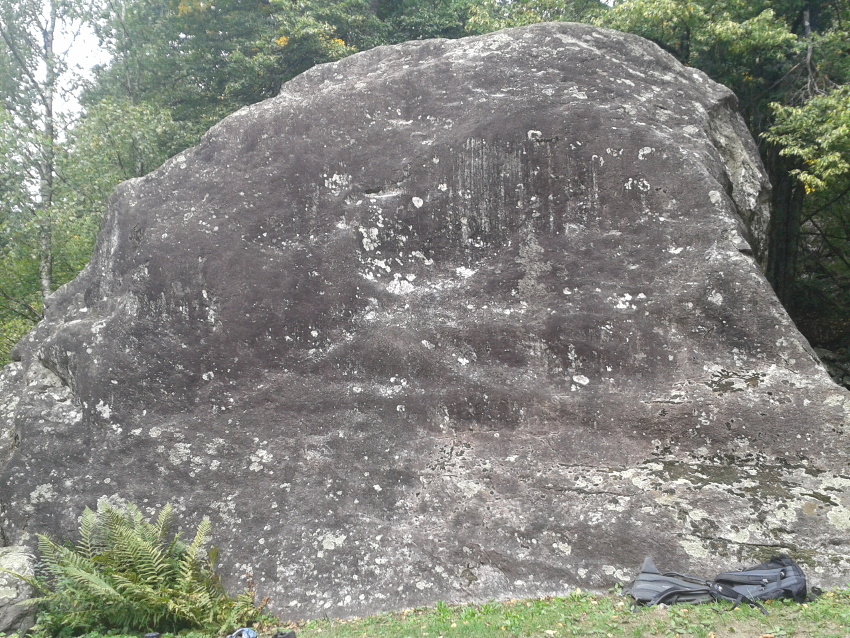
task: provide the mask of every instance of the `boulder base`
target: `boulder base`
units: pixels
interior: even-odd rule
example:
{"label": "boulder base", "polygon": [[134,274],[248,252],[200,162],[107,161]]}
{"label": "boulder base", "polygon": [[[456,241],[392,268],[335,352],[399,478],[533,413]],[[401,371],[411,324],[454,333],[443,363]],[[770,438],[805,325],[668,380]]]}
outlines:
{"label": "boulder base", "polygon": [[0,547],[0,635],[15,634],[22,636],[33,626],[35,615],[35,608],[20,605],[34,596],[33,587],[13,574],[34,577],[34,558],[26,547],[18,546],[10,547]]}
{"label": "boulder base", "polygon": [[51,297],[46,318],[22,344],[2,379],[4,535],[14,542],[31,542],[35,531],[71,536],[84,506],[127,500],[151,512],[172,501],[192,525],[203,514],[212,516],[226,583],[236,591],[249,579],[284,617],[351,616],[424,604],[558,594],[576,586],[597,590],[629,579],[647,553],[676,569],[711,574],[786,551],[804,565],[815,585],[847,584],[850,486],[847,452],[848,394],[832,383],[777,301],[755,262],[763,251],[769,185],[731,93],[641,38],[574,24],[546,24],[456,41],[422,41],[373,50],[313,69],[285,85],[279,97],[244,109],[212,128],[198,147],[179,155],[150,176],[123,184],[113,198],[94,257],[81,276]]}

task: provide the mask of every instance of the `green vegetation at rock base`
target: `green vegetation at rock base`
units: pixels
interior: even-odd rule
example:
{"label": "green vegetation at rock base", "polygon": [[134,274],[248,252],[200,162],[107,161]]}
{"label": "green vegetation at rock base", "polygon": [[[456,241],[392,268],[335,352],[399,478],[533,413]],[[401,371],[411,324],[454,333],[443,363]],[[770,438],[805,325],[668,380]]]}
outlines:
{"label": "green vegetation at rock base", "polygon": [[218,550],[204,548],[210,538],[211,526],[207,517],[201,521],[189,543],[172,531],[176,524],[175,510],[168,505],[149,523],[137,507],[129,505],[119,509],[103,504],[96,512],[86,508],[82,516],[77,544],[58,544],[40,534],[38,545],[41,562],[37,577],[18,576],[30,584],[41,595],[27,602],[38,607],[38,619],[33,631],[34,636],[75,636],[94,631],[160,631],[201,630],[224,633],[244,625],[261,621],[265,617],[249,591],[233,599],[225,592],[214,571]]}
{"label": "green vegetation at rock base", "polygon": [[[815,601],[801,605],[793,602],[772,601],[767,603],[768,616],[745,606],[730,610],[730,604],[684,605],[631,610],[629,600],[615,594],[595,595],[576,591],[566,597],[476,605],[451,606],[441,603],[431,607],[352,620],[325,620],[286,625],[269,621],[256,627],[260,638],[268,638],[281,629],[295,629],[298,638],[480,638],[518,637],[541,638],[559,637],[644,638],[656,637],[685,638],[845,638],[850,621],[850,589],[825,593]],[[212,638],[217,634],[193,631],[179,634],[180,638]],[[93,634],[86,634],[86,638],[109,636],[124,638],[124,633]],[[139,634],[128,634],[127,638],[139,638]],[[34,638],[47,638],[46,633]],[[173,638],[169,633],[162,638]]]}

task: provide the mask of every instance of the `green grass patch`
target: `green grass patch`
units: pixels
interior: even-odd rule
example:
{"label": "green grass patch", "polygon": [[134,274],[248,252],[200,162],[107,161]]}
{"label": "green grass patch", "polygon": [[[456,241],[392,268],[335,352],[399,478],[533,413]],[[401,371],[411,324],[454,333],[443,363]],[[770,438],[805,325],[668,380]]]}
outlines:
{"label": "green grass patch", "polygon": [[[612,594],[598,595],[576,592],[566,597],[456,606],[438,602],[436,606],[349,620],[330,620],[312,621],[289,626],[273,624],[271,617],[265,620],[271,624],[255,626],[260,638],[269,638],[279,630],[295,629],[299,638],[509,638],[518,637],[543,638],[580,636],[590,638],[846,638],[850,635],[850,589],[826,593],[815,601],[803,604],[786,601],[770,601],[765,603],[769,616],[745,606],[731,609],[731,604],[679,605],[631,609],[631,599]],[[176,634],[163,634],[162,638],[216,638],[216,634],[200,631],[189,631]],[[115,633],[86,633],[84,638],[139,638],[140,634]],[[34,638],[49,638],[43,634]]]}
{"label": "green grass patch", "polygon": [[297,628],[298,638],[492,638],[528,637],[539,638],[583,636],[590,638],[641,638],[645,637],[732,638],[847,638],[850,626],[850,592],[830,592],[818,600],[803,605],[788,601],[773,601],[765,604],[770,615],[765,616],[760,611],[743,606],[730,611],[731,604],[681,605],[631,610],[630,599],[612,595],[573,594],[567,597],[480,605],[451,606],[439,602],[435,608],[426,608],[348,621],[325,620],[309,622]]}

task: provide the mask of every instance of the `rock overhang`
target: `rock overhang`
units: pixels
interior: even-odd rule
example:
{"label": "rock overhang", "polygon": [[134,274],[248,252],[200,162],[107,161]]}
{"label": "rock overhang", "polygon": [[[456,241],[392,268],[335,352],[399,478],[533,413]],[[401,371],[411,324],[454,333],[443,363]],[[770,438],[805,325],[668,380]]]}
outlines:
{"label": "rock overhang", "polygon": [[4,475],[5,530],[16,540],[43,529],[69,532],[83,506],[107,496],[154,508],[170,500],[191,517],[212,512],[231,586],[249,571],[260,591],[293,616],[348,615],[431,602],[539,595],[621,581],[653,549],[696,569],[723,559],[747,561],[779,548],[798,553],[823,582],[839,582],[850,570],[841,552],[849,526],[846,452],[837,444],[847,424],[847,395],[831,383],[769,289],[753,257],[763,254],[768,183],[730,92],[640,38],[580,25],[550,24],[455,41],[424,41],[370,51],[310,71],[285,85],[279,97],[243,110],[214,127],[199,144],[148,177],[118,188],[92,261],[82,275],[51,298],[46,319],[18,349],[22,360],[4,372],[2,415],[16,443]]}

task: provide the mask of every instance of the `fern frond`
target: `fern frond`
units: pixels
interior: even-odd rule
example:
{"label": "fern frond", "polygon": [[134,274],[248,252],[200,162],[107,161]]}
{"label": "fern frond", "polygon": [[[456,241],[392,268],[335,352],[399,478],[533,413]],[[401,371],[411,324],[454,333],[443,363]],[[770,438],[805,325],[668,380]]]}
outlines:
{"label": "fern frond", "polygon": [[203,569],[198,559],[198,555],[203,545],[208,539],[211,532],[211,525],[208,517],[204,517],[198,526],[194,539],[185,549],[179,561],[180,587],[185,591],[189,591],[202,580]]}
{"label": "fern frond", "polygon": [[90,572],[70,565],[66,567],[66,575],[75,583],[84,588],[86,592],[96,596],[102,597],[106,601],[117,602],[122,600],[121,594],[115,590],[110,582],[99,574],[95,572]]}
{"label": "fern frond", "polygon": [[175,510],[171,504],[167,504],[162,510],[157,518],[155,526],[154,525],[157,538],[160,542],[164,542],[169,532],[173,526],[175,518]]}
{"label": "fern frond", "polygon": [[48,587],[43,582],[36,578],[36,577],[18,573],[4,568],[0,568],[0,573],[8,574],[21,580],[37,591],[44,593],[49,593],[50,591]]}
{"label": "fern frond", "polygon": [[49,597],[41,597],[37,598],[33,598],[20,601],[14,604],[16,607],[20,607],[25,609],[32,608],[37,608],[44,603],[50,601]]}
{"label": "fern frond", "polygon": [[187,549],[187,553],[191,555],[193,559],[195,559],[199,551],[209,538],[211,534],[211,524],[208,517],[204,517],[199,524],[194,539]]}
{"label": "fern frond", "polygon": [[54,543],[46,536],[40,534],[37,535],[38,541],[38,550],[44,566],[51,575],[55,577],[61,577],[63,573],[60,560],[57,553],[60,547]]}
{"label": "fern frond", "polygon": [[77,546],[79,552],[88,558],[92,558],[97,553],[97,533],[99,525],[97,514],[86,506],[82,516],[79,529],[80,535],[80,540]]}

